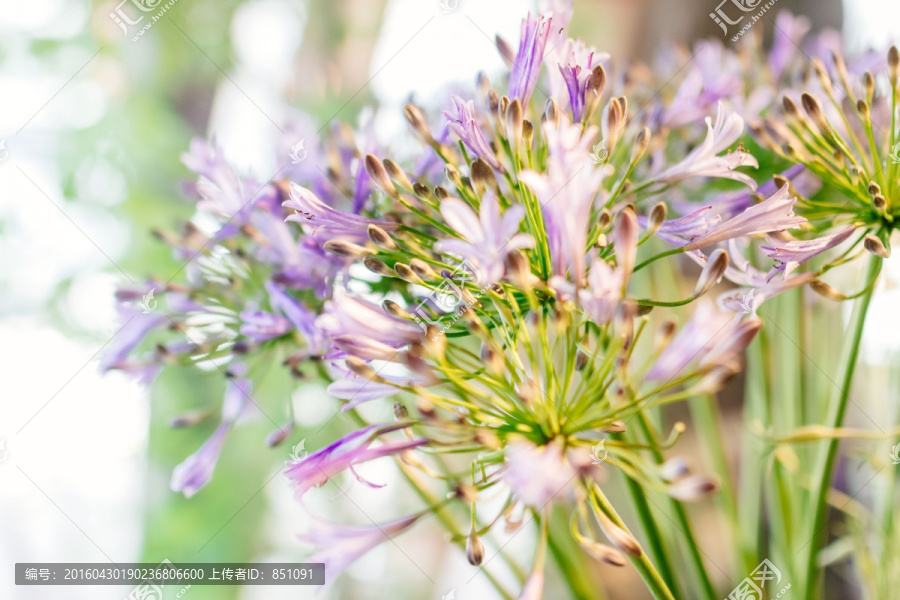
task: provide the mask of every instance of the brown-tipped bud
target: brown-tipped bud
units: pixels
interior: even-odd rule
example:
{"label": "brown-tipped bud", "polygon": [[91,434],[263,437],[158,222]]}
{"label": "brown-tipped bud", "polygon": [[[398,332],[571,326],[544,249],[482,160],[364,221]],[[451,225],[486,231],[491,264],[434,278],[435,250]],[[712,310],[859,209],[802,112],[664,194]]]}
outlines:
{"label": "brown-tipped bud", "polygon": [[505,123],[506,113],[508,109],[510,102],[509,98],[506,96],[501,96],[498,109],[498,117],[500,121],[501,125],[501,129],[505,132]]}
{"label": "brown-tipped bud", "polygon": [[605,535],[615,547],[629,555],[636,558],[642,555],[641,547],[633,536],[615,523],[602,511],[595,511],[594,513],[598,523]]}
{"label": "brown-tipped bud", "polygon": [[824,90],[830,90],[832,86],[830,77],[824,64],[820,58],[817,57],[812,59],[812,62],[817,76],[821,85]]}
{"label": "brown-tipped bud", "polygon": [[422,285],[424,282],[412,269],[409,265],[399,262],[394,264],[394,270],[401,279],[410,283]]}
{"label": "brown-tipped bud", "polygon": [[650,130],[647,126],[640,130],[635,138],[632,150],[631,161],[633,163],[637,162],[645,153],[650,143],[652,135]]}
{"label": "brown-tipped bud", "polygon": [[516,53],[510,45],[501,37],[498,34],[495,38],[496,47],[508,69],[512,68]]}
{"label": "brown-tipped bud", "polygon": [[696,284],[694,291],[694,296],[698,297],[706,293],[712,287],[720,281],[728,266],[729,262],[729,257],[726,251],[722,248],[718,248],[712,252],[707,261]]}
{"label": "brown-tipped bud", "polygon": [[863,80],[866,92],[866,98],[868,103],[871,104],[873,100],[874,96],[875,88],[875,79],[871,72],[867,71],[863,75]]}
{"label": "brown-tipped bud", "polygon": [[884,212],[887,207],[887,200],[881,193],[873,195],[873,204],[876,210],[880,212]]}
{"label": "brown-tipped bud", "polygon": [[395,302],[387,299],[382,302],[382,306],[386,313],[397,318],[407,319],[411,319],[412,315]]}
{"label": "brown-tipped bud", "polygon": [[870,181],[868,187],[868,193],[872,195],[880,194],[881,193],[881,189],[879,185],[874,181]]}
{"label": "brown-tipped bud", "polygon": [[507,270],[510,280],[520,288],[526,291],[532,289],[538,281],[537,277],[533,275],[527,259],[521,252],[515,251],[507,255],[506,261]]}
{"label": "brown-tipped bud", "polygon": [[789,97],[785,95],[782,99],[783,108],[788,116],[794,117],[799,116],[799,112],[795,102]]}
{"label": "brown-tipped bud", "polygon": [[294,426],[294,421],[290,421],[283,424],[279,427],[268,434],[266,441],[267,446],[274,447],[284,442],[289,436],[293,430]]}
{"label": "brown-tipped bud", "polygon": [[473,529],[468,536],[466,544],[466,556],[470,565],[475,566],[479,566],[483,561],[485,554],[485,547],[477,535],[476,531]]}
{"label": "brown-tipped bud", "polygon": [[849,298],[845,295],[840,293],[837,289],[821,280],[816,279],[810,282],[810,287],[817,293],[829,299],[837,301],[844,301]]}
{"label": "brown-tipped bud", "polygon": [[610,211],[605,207],[600,214],[598,218],[597,226],[601,231],[606,229],[612,221],[612,216]]}
{"label": "brown-tipped bud", "polygon": [[554,99],[550,98],[546,103],[544,113],[542,118],[544,122],[551,122],[555,127],[559,125],[561,113],[558,105]]}
{"label": "brown-tipped bud", "polygon": [[875,235],[870,233],[865,236],[864,241],[864,246],[866,250],[873,254],[882,258],[888,258],[890,255],[890,250],[885,245],[881,239]]}
{"label": "brown-tipped bud", "polygon": [[409,266],[415,274],[424,280],[435,280],[439,278],[438,274],[434,270],[428,263],[418,258],[414,258],[410,260]]}
{"label": "brown-tipped bud", "polygon": [[407,104],[404,109],[404,113],[413,130],[419,135],[427,141],[434,140],[427,124],[427,120],[421,110],[413,104]]}
{"label": "brown-tipped bud", "polygon": [[608,104],[607,117],[608,147],[608,151],[611,155],[612,153],[624,123],[624,108],[619,98],[612,98]]}
{"label": "brown-tipped bud", "polygon": [[368,236],[371,241],[378,246],[387,250],[397,250],[397,245],[385,230],[374,224],[369,224],[367,230]]}
{"label": "brown-tipped bud", "polygon": [[671,497],[681,501],[691,501],[698,500],[716,491],[719,486],[717,481],[707,476],[700,474],[686,477],[675,483],[669,487],[668,492]]}
{"label": "brown-tipped bud", "polygon": [[440,201],[450,197],[450,193],[442,186],[436,186],[434,189],[434,196]]}
{"label": "brown-tipped bud", "polygon": [[863,120],[868,120],[870,117],[870,113],[869,104],[864,100],[861,99],[857,101],[857,109],[858,113]]}
{"label": "brown-tipped bud", "polygon": [[659,328],[656,333],[653,346],[655,350],[661,350],[668,346],[677,331],[677,323],[673,320],[667,320]]}
{"label": "brown-tipped bud", "polygon": [[505,361],[502,353],[498,352],[490,342],[484,342],[481,347],[480,356],[490,372],[495,375],[501,375],[504,371]]}
{"label": "brown-tipped bud", "polygon": [[582,350],[579,349],[576,355],[575,369],[578,371],[582,371],[587,365],[589,358],[588,354]]}
{"label": "brown-tipped bud", "polygon": [[174,428],[182,428],[195,426],[211,416],[210,411],[194,411],[172,418],[169,422],[169,427]]}
{"label": "brown-tipped bud", "polygon": [[648,219],[646,231],[648,236],[652,236],[656,234],[665,220],[667,213],[667,206],[665,202],[658,202],[651,210]]}
{"label": "brown-tipped bud", "polygon": [[824,112],[821,104],[817,98],[806,92],[804,92],[801,97],[801,102],[804,110],[823,131],[828,130],[825,120]]}
{"label": "brown-tipped bud", "polygon": [[527,120],[523,120],[523,129],[522,136],[524,147],[526,151],[530,151],[533,146],[534,136],[534,129],[533,125],[531,121]]}
{"label": "brown-tipped bud", "polygon": [[423,200],[430,200],[435,199],[433,194],[429,188],[425,185],[417,182],[413,184],[413,191],[415,195],[419,198]]}
{"label": "brown-tipped bud", "polygon": [[383,164],[392,180],[397,184],[408,190],[412,190],[412,184],[403,170],[399,166],[397,163],[390,159],[384,159]]}
{"label": "brown-tipped bud", "polygon": [[364,360],[354,356],[349,356],[344,360],[349,370],[355,374],[367,380],[375,382],[382,382],[384,381]]}
{"label": "brown-tipped bud", "polygon": [[367,172],[375,185],[385,193],[394,198],[398,197],[399,195],[394,185],[389,176],[384,164],[374,155],[368,154],[365,158],[365,165]]}
{"label": "brown-tipped bud", "polygon": [[444,171],[448,179],[459,189],[465,188],[464,187],[461,174],[457,168],[453,165],[448,163],[444,167]]}
{"label": "brown-tipped bud", "polygon": [[396,277],[396,273],[382,261],[373,257],[366,257],[363,262],[366,268],[375,274],[387,277]]}
{"label": "brown-tipped bud", "polygon": [[586,538],[580,538],[578,541],[582,548],[595,559],[614,566],[625,566],[627,561],[623,554],[617,550],[605,544],[599,543]]}
{"label": "brown-tipped bud", "polygon": [[617,420],[605,425],[601,426],[600,429],[602,432],[611,433],[622,433],[627,431],[627,427],[625,423],[621,421]]}
{"label": "brown-tipped bud", "polygon": [[660,465],[659,470],[660,477],[665,481],[672,482],[682,478],[688,475],[690,471],[684,459],[677,457],[666,461]]}
{"label": "brown-tipped bud", "polygon": [[900,52],[896,46],[891,46],[888,52],[888,56],[889,76],[892,86],[896,87],[898,80],[898,73],[900,73]]}
{"label": "brown-tipped bud", "polygon": [[349,258],[358,258],[374,254],[373,251],[353,243],[341,240],[329,240],[324,244],[324,248],[328,251],[336,255]]}
{"label": "brown-tipped bud", "polygon": [[487,108],[488,113],[492,118],[497,119],[499,115],[500,105],[500,98],[498,94],[492,89],[488,93],[486,100]]}
{"label": "brown-tipped bud", "polygon": [[494,172],[485,160],[479,158],[472,162],[470,170],[470,178],[474,187],[480,194],[487,188],[496,189],[498,184]]}
{"label": "brown-tipped bud", "polygon": [[400,402],[393,402],[392,409],[393,415],[396,421],[404,421],[409,419],[409,415],[408,410],[405,405]]}
{"label": "brown-tipped bud", "polygon": [[518,152],[521,144],[523,129],[523,108],[521,103],[517,97],[509,105],[505,113],[506,123],[506,136],[514,153]]}

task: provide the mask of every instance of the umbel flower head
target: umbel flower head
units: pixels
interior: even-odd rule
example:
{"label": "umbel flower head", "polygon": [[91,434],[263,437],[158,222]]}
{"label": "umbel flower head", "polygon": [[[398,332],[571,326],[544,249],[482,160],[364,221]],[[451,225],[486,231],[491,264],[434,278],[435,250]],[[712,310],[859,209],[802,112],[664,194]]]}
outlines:
{"label": "umbel flower head", "polygon": [[[766,113],[770,105],[716,65],[738,63],[735,53],[710,44],[710,58],[690,68],[671,95],[656,96],[638,69],[628,73],[611,58],[567,36],[569,10],[525,17],[517,50],[500,41],[510,72],[496,82],[480,75],[476,89],[448,98],[441,107],[406,106],[404,112],[419,150],[405,157],[375,143],[367,126],[355,132],[344,124],[304,147],[309,157],[286,178],[263,185],[231,168],[216,143],[194,142],[184,161],[200,178],[193,190],[200,222],[219,225],[213,232],[190,223],[180,233],[157,233],[187,262],[181,282],[147,282],[160,298],[158,313],[138,315],[134,305],[146,290],[121,290],[124,333],[103,365],[151,379],[165,365],[194,365],[223,371],[231,387],[219,425],[208,442],[176,469],[171,487],[188,495],[201,493],[243,408],[256,405],[275,427],[268,440],[273,446],[294,436],[294,423],[271,418],[291,411],[254,397],[252,382],[276,364],[297,378],[323,377],[355,426],[287,463],[284,473],[300,500],[346,477],[380,489],[359,473],[371,461],[392,461],[421,501],[413,511],[371,529],[317,521],[304,536],[333,577],[370,548],[436,514],[472,564],[482,563],[498,524],[538,527],[538,542],[521,597],[541,598],[549,516],[555,505],[570,511],[572,537],[589,555],[614,565],[643,561],[646,552],[606,497],[605,489],[627,478],[636,485],[686,502],[716,491],[716,480],[666,458],[686,428],[681,422],[659,430],[661,406],[716,392],[741,368],[741,355],[763,324],[729,292],[719,296],[719,307],[702,299],[724,278],[754,292],[755,303],[813,280],[843,258],[809,273],[804,266],[851,243],[883,256],[894,215],[892,167],[878,175],[876,151],[859,150],[828,110],[808,99],[782,123]],[[781,156],[800,165],[759,183],[751,176],[760,163],[741,143],[747,121],[764,144],[776,138]],[[656,266],[671,267],[682,253],[703,267],[698,278],[666,289],[653,284]],[[851,205],[810,200],[809,172],[840,181]],[[393,403],[395,422],[369,423],[355,409],[363,403]],[[694,312],[681,328],[663,314],[667,308],[693,304]],[[756,238],[764,239],[762,268],[746,256]],[[786,72],[792,60],[782,43],[771,63]],[[541,78],[549,78],[550,97],[542,98]],[[862,97],[869,113],[875,110],[877,98]],[[320,170],[302,166],[321,159]],[[197,422],[189,413],[179,424]]]}

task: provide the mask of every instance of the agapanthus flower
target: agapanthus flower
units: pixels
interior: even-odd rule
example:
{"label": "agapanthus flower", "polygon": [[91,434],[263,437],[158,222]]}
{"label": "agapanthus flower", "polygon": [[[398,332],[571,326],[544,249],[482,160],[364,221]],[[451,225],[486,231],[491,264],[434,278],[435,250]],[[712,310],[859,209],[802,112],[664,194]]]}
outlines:
{"label": "agapanthus flower", "polygon": [[486,139],[478,123],[473,100],[466,101],[456,95],[451,98],[456,110],[455,114],[447,111],[443,113],[447,120],[447,125],[470,150],[479,158],[483,159],[495,169],[500,169],[501,165],[494,151]]}
{"label": "agapanthus flower", "polygon": [[371,219],[352,213],[344,212],[333,208],[325,204],[311,191],[291,182],[290,187],[290,198],[284,202],[284,207],[295,211],[285,219],[301,224],[310,236],[325,241],[337,238],[348,241],[363,242],[367,240],[367,232],[369,224],[374,224],[387,231],[393,231],[397,227],[396,223]]}
{"label": "agapanthus flower", "polygon": [[537,446],[526,441],[514,441],[507,447],[505,464],[502,474],[503,481],[509,485],[515,497],[526,505],[540,510],[558,496],[564,497],[571,492],[571,486],[580,473],[588,469],[592,463],[589,453],[583,449],[566,452],[562,443],[552,443],[542,446]]}
{"label": "agapanthus flower", "polygon": [[[405,426],[403,425],[371,425],[353,432],[333,443],[301,459],[288,462],[284,473],[294,486],[296,496],[300,498],[310,489],[324,485],[329,479],[347,470],[353,470],[353,466],[383,457],[398,454],[429,443],[427,439],[407,439],[376,442],[380,436]],[[357,474],[357,479],[362,480]]]}
{"label": "agapanthus flower", "polygon": [[798,267],[818,255],[841,244],[846,240],[856,231],[856,227],[849,227],[832,234],[809,240],[803,240],[783,241],[772,238],[768,238],[769,245],[760,247],[768,257],[776,261],[775,267],[769,272],[768,280],[778,274],[788,277]]}
{"label": "agapanthus flower", "polygon": [[542,14],[535,16],[529,13],[521,25],[519,45],[510,70],[509,89],[509,97],[520,101],[523,106],[527,106],[537,82],[553,20],[552,16]]}
{"label": "agapanthus flower", "polygon": [[675,183],[691,177],[716,177],[736,180],[756,190],[756,184],[750,176],[734,169],[746,165],[758,167],[757,159],[740,149],[720,157],[720,153],[727,149],[743,134],[744,120],[736,113],[728,109],[724,103],[719,103],[714,126],[711,117],[706,118],[708,132],[705,140],[680,162],[653,176],[653,180],[664,183]]}
{"label": "agapanthus flower", "polygon": [[441,204],[441,213],[448,225],[460,234],[463,239],[444,239],[437,242],[434,247],[439,252],[454,254],[472,262],[477,272],[477,283],[483,287],[488,287],[503,277],[505,257],[512,251],[533,247],[534,241],[530,235],[519,232],[519,225],[524,215],[524,208],[520,205],[511,206],[501,215],[496,196],[489,192],[484,195],[477,215],[466,203],[456,198],[447,198]]}

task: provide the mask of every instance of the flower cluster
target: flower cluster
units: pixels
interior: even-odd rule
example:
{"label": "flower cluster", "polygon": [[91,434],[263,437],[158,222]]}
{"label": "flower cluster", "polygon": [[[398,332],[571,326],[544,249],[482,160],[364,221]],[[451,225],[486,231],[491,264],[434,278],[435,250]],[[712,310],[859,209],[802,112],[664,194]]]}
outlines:
{"label": "flower cluster", "polygon": [[[852,239],[883,257],[896,211],[896,163],[884,164],[884,148],[895,144],[894,126],[879,142],[871,127],[876,115],[896,115],[898,57],[895,49],[889,56],[890,103],[876,89],[875,76],[867,73],[860,89],[837,54],[831,72],[817,61],[812,91],[795,100],[792,65],[802,58],[781,34],[753,77],[739,73],[739,55],[716,42],[701,43],[691,67],[661,96],[652,74],[613,63],[610,56],[567,36],[569,9],[524,18],[518,48],[497,40],[510,72],[505,85],[479,75],[475,89],[431,111],[409,104],[404,111],[419,150],[393,160],[365,126],[358,133],[339,125],[276,181],[262,183],[236,172],[215,142],[195,141],[183,161],[199,178],[191,188],[198,215],[181,233],[158,234],[187,262],[183,279],[119,291],[124,329],[104,359],[104,368],[132,372],[148,381],[165,365],[199,363],[218,367],[230,380],[220,426],[209,441],[175,470],[171,487],[191,496],[210,479],[225,438],[252,397],[252,372],[278,355],[294,376],[328,376],[329,390],[349,413],[362,403],[393,401],[394,423],[365,423],[334,442],[288,463],[285,472],[299,498],[346,472],[368,484],[353,467],[389,457],[426,500],[419,511],[373,528],[351,528],[318,521],[304,539],[318,547],[331,577],[370,548],[436,512],[455,516],[447,525],[473,565],[484,561],[483,539],[502,518],[515,528],[527,513],[543,532],[522,598],[541,598],[549,509],[556,504],[572,507],[572,535],[588,554],[618,566],[631,557],[654,579],[645,552],[606,498],[604,471],[616,470],[641,487],[686,502],[716,489],[715,478],[693,473],[665,454],[686,428],[677,422],[667,434],[657,426],[655,407],[716,391],[740,369],[740,355],[763,324],[752,312],[763,299],[808,282],[834,296],[844,297],[816,277],[852,254],[852,247],[814,273],[799,267]],[[683,253],[702,267],[687,292],[654,286],[654,270]],[[758,186],[758,159],[742,145],[746,121],[762,146],[785,160],[774,177]],[[692,317],[680,327],[655,308],[696,302]],[[851,201],[811,199],[818,190],[814,175],[844,193]],[[702,298],[724,277],[745,288],[720,295],[717,305]],[[500,514],[487,514],[480,503],[490,490],[507,495]],[[137,301],[152,290],[164,305],[157,311],[138,311]],[[781,16],[783,36],[806,33],[802,20]],[[834,90],[844,86],[858,119],[851,124]],[[784,120],[772,105],[776,87],[785,84]],[[290,421],[269,436],[273,446],[292,435]],[[542,68],[552,93],[543,92]]]}

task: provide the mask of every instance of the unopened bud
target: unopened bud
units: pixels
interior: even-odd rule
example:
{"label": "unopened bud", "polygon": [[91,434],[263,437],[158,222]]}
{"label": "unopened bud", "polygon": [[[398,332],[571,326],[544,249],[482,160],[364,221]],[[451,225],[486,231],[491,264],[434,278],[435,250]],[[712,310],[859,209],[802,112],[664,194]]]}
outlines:
{"label": "unopened bud", "polygon": [[829,284],[817,279],[810,282],[810,287],[817,293],[829,299],[839,301],[843,301],[848,299],[848,296],[841,293],[835,288]]}
{"label": "unopened bud", "polygon": [[385,230],[374,224],[369,224],[367,230],[369,239],[378,246],[387,250],[397,250],[397,245]]}
{"label": "unopened bud", "polygon": [[554,99],[550,98],[545,105],[544,113],[542,118],[544,122],[551,122],[555,127],[559,125],[561,113],[558,105]]}
{"label": "unopened bud", "polygon": [[400,278],[410,283],[422,285],[425,282],[414,272],[410,266],[399,262],[394,265],[395,271]]}
{"label": "unopened bud", "polygon": [[521,103],[517,97],[509,105],[506,111],[506,136],[514,153],[517,153],[521,144],[523,129],[523,108]]}
{"label": "unopened bud", "polygon": [[898,73],[900,73],[900,52],[896,46],[891,46],[888,52],[888,56],[889,76],[892,86],[896,88],[898,80]]}
{"label": "unopened bud", "polygon": [[274,447],[280,444],[286,440],[294,429],[294,421],[289,421],[271,432],[269,434],[266,439],[266,444],[270,447]]}
{"label": "unopened bud", "polygon": [[613,545],[620,550],[633,557],[640,557],[642,553],[641,547],[633,536],[615,523],[602,511],[595,511],[594,513],[598,523],[605,535]]}
{"label": "unopened bud", "polygon": [[873,234],[869,233],[864,237],[864,248],[871,253],[882,258],[888,258],[890,255],[890,250],[885,245],[880,238]]}
{"label": "unopened bud", "polygon": [[497,184],[496,177],[493,171],[486,161],[480,158],[472,162],[470,170],[470,177],[473,185],[479,194],[483,193],[486,188],[497,189]]}
{"label": "unopened bud", "polygon": [[498,34],[495,38],[495,44],[506,66],[511,69],[513,67],[513,63],[516,53],[510,45],[501,37]]}
{"label": "unopened bud", "polygon": [[393,181],[402,187],[408,190],[412,190],[412,184],[403,170],[397,164],[397,163],[390,159],[384,159],[383,164],[389,175]]}
{"label": "unopened bud", "polygon": [[365,164],[366,170],[375,185],[385,193],[394,198],[398,197],[399,195],[393,183],[390,178],[384,164],[378,158],[371,154],[365,156]]}
{"label": "unopened bud", "polygon": [[677,457],[666,461],[660,465],[660,477],[665,481],[672,482],[682,478],[689,474],[689,469],[684,459]]}
{"label": "unopened bud", "polygon": [[367,269],[376,274],[387,277],[396,277],[396,273],[382,261],[373,257],[369,256],[364,259],[363,263]]}
{"label": "unopened bud", "polygon": [[393,415],[396,421],[406,421],[409,417],[408,409],[400,402],[394,402],[392,406]]}
{"label": "unopened bud", "polygon": [[579,538],[579,543],[593,558],[614,566],[624,566],[627,562],[623,554],[614,548],[607,545],[584,538]]}
{"label": "unopened bud", "polygon": [[665,202],[658,202],[653,208],[648,216],[647,227],[647,236],[653,236],[659,230],[665,220],[667,213],[667,206]]}
{"label": "unopened bud", "polygon": [[787,96],[783,96],[782,101],[783,107],[785,111],[788,116],[795,117],[799,115],[799,112],[795,102],[791,98]]}
{"label": "unopened bud", "polygon": [[383,379],[364,360],[355,356],[350,355],[344,360],[349,370],[355,374],[365,379],[375,382],[383,382]]}
{"label": "unopened bud", "polygon": [[429,200],[436,199],[430,189],[425,185],[417,182],[413,184],[413,191],[415,195],[419,198],[423,200]]}
{"label": "unopened bud", "polygon": [[421,259],[417,258],[410,259],[410,267],[414,273],[424,280],[436,280],[439,276],[430,265]]}
{"label": "unopened bud", "polygon": [[341,240],[328,240],[324,245],[325,249],[335,255],[350,258],[358,258],[374,254],[374,252],[362,246],[349,242]]}
{"label": "unopened bud", "polygon": [[700,474],[686,477],[675,483],[669,487],[668,492],[671,497],[681,501],[691,501],[698,500],[714,492],[718,489],[718,482],[708,476]]}
{"label": "unopened bud", "polygon": [[427,141],[433,140],[425,117],[421,110],[413,104],[407,104],[404,109],[404,113],[413,130],[419,135]]}
{"label": "unopened bud", "polygon": [[466,546],[466,556],[469,563],[473,566],[477,566],[482,563],[485,555],[485,548],[474,529],[473,529],[468,536]]}
{"label": "unopened bud", "polygon": [[533,125],[530,120],[525,119],[523,122],[523,128],[522,137],[524,145],[526,151],[530,151],[533,146],[534,134],[534,129]]}
{"label": "unopened bud", "polygon": [[462,189],[464,187],[461,174],[457,168],[453,165],[448,163],[444,167],[444,171],[447,177],[458,189]]}
{"label": "unopened bud", "polygon": [[887,207],[887,201],[885,197],[881,194],[876,194],[873,198],[873,204],[876,210],[880,212],[884,212]]}
{"label": "unopened bud", "polygon": [[627,427],[625,423],[621,421],[617,420],[605,425],[601,426],[600,429],[602,432],[609,433],[622,433],[627,431]]}
{"label": "unopened bud", "polygon": [[648,127],[644,127],[638,132],[633,146],[631,158],[632,163],[637,162],[641,158],[648,148],[652,135],[650,130]]}
{"label": "unopened bud", "polygon": [[719,282],[727,269],[729,262],[729,257],[727,253],[724,249],[719,248],[713,251],[710,255],[703,269],[695,287],[694,296],[698,297],[706,293],[711,287]]}

